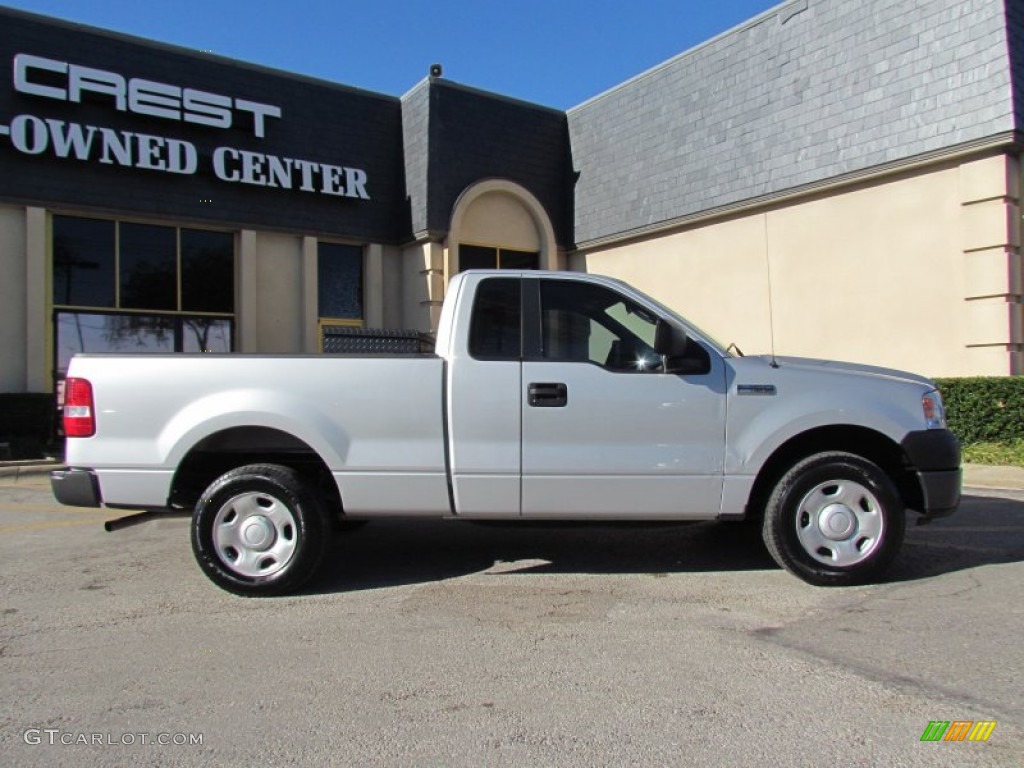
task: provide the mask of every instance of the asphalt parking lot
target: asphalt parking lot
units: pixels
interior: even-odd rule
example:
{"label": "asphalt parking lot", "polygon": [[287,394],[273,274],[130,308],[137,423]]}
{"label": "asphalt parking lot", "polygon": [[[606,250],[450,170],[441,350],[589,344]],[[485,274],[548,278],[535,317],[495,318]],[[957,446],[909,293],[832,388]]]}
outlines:
{"label": "asphalt parking lot", "polygon": [[[508,528],[430,521],[380,521],[338,539],[322,577],[298,597],[255,600],[231,596],[207,582],[191,559],[186,519],[163,520],[107,534],[100,525],[114,513],[59,507],[50,496],[45,477],[0,478],[0,765],[83,765],[622,766],[626,765],[775,766],[1020,766],[1024,743],[1024,492],[969,490],[956,517],[909,531],[904,551],[884,585],[832,590],[808,586],[775,567],[754,535],[726,525]],[[930,721],[995,721],[987,742],[921,742]]]}

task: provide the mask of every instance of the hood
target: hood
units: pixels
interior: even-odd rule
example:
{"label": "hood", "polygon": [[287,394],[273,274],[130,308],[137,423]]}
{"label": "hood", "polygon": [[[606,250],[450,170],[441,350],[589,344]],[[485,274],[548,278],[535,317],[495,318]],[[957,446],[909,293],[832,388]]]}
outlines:
{"label": "hood", "polygon": [[[919,384],[931,389],[935,389],[935,384],[927,377],[901,370],[847,362],[783,356],[775,356],[780,371],[797,372],[815,372],[856,375],[874,378],[883,378],[903,382]],[[770,368],[772,359],[771,355],[760,355],[734,359],[730,361],[738,368],[744,368],[743,361],[750,361]]]}

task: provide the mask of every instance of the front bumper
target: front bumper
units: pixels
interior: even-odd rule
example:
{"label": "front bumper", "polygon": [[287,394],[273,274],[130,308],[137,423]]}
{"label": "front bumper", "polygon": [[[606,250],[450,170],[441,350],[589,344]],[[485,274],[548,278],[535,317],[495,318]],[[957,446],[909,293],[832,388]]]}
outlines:
{"label": "front bumper", "polygon": [[63,469],[51,471],[51,489],[58,502],[65,505],[83,507],[102,507],[102,500],[96,476],[93,472],[81,469]]}
{"label": "front bumper", "polygon": [[958,507],[962,488],[961,452],[959,441],[949,430],[936,429],[910,432],[900,444],[910,462],[912,470],[916,476],[921,490],[921,514],[928,520],[952,515]]}
{"label": "front bumper", "polygon": [[921,487],[923,498],[923,508],[921,512],[926,518],[931,519],[949,516],[957,510],[961,496],[962,478],[962,473],[960,469],[944,471],[920,471],[916,473]]}

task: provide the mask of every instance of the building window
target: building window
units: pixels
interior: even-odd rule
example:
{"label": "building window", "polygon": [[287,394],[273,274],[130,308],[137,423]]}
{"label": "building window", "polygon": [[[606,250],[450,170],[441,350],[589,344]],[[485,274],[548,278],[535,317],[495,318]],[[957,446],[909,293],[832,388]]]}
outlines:
{"label": "building window", "polygon": [[540,257],[539,252],[484,246],[459,244],[459,272],[471,269],[500,269],[533,270],[539,269]]}
{"label": "building window", "polygon": [[116,299],[115,258],[116,222],[61,216],[55,216],[53,223],[53,301],[55,305],[73,306],[114,307]]}
{"label": "building window", "polygon": [[67,216],[54,216],[52,259],[55,355],[57,377],[64,376],[72,354],[81,352],[154,353],[189,352],[230,352],[233,348],[234,300],[234,237],[232,233]]}
{"label": "building window", "polygon": [[333,327],[362,327],[364,307],[363,262],[363,249],[359,246],[322,242],[318,243],[317,265],[317,287],[321,350],[324,349],[324,336]]}

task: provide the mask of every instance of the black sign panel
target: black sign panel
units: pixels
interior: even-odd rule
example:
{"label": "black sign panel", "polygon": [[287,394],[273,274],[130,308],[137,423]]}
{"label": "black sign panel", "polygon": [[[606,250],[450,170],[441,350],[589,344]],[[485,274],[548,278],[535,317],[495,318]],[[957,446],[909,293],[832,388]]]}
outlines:
{"label": "black sign panel", "polygon": [[99,31],[0,8],[0,199],[80,210],[95,210],[218,224],[328,234],[376,242],[401,242],[412,229],[404,186],[400,100]]}

